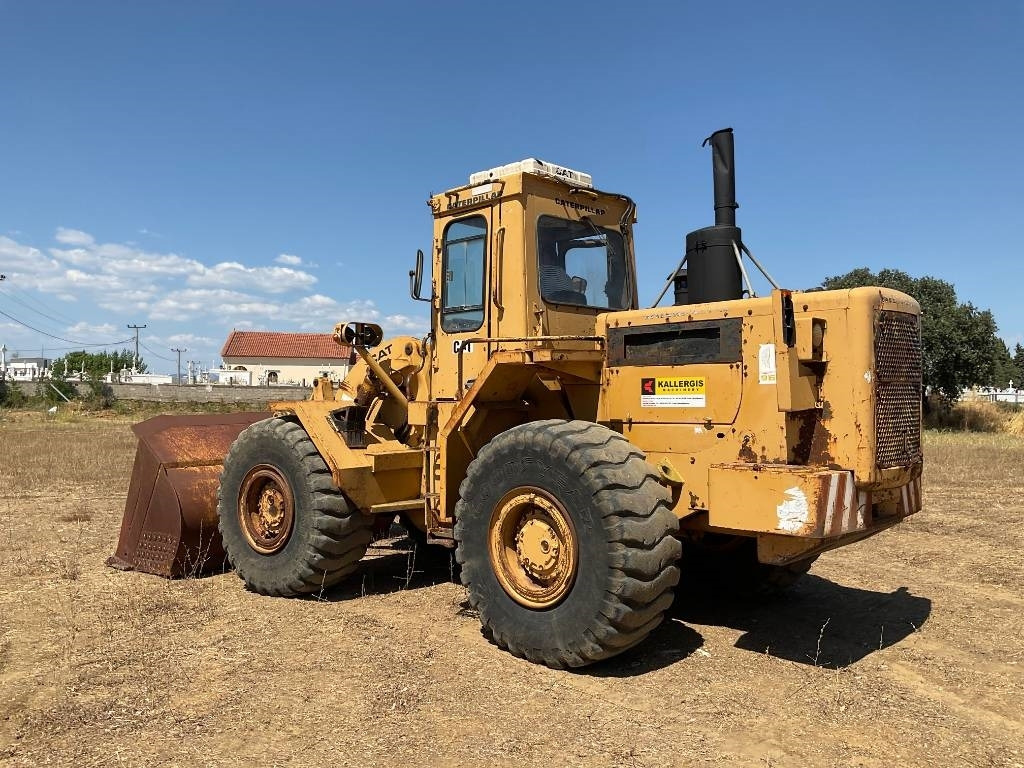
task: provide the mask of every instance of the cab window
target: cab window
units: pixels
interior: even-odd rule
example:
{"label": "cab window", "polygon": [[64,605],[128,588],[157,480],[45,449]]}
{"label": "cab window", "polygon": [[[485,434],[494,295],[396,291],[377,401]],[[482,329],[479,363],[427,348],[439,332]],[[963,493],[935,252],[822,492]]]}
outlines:
{"label": "cab window", "polygon": [[615,230],[598,227],[588,219],[569,220],[551,216],[541,216],[538,222],[538,271],[542,298],[548,302],[615,310],[630,308],[631,289],[628,283],[624,243],[621,233]]}
{"label": "cab window", "polygon": [[482,325],[484,318],[484,295],[485,259],[487,228],[486,219],[481,215],[452,222],[446,229],[444,239],[443,264],[442,307],[441,327],[445,332],[455,333],[478,330]]}

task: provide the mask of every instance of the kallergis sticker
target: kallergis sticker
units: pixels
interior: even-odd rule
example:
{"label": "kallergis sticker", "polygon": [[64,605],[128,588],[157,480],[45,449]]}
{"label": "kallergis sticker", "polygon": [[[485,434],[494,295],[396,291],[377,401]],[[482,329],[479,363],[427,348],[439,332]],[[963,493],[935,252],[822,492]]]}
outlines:
{"label": "kallergis sticker", "polygon": [[706,407],[706,377],[654,377],[641,379],[641,407],[647,407],[701,408]]}

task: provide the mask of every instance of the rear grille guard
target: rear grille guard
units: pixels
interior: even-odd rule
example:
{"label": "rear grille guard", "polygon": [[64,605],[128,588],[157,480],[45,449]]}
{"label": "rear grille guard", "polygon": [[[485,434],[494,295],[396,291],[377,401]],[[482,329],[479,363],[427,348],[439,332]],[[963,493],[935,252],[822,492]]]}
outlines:
{"label": "rear grille guard", "polygon": [[875,366],[875,407],[874,416],[876,441],[875,460],[877,468],[883,469],[908,465],[921,460],[921,413],[922,397],[921,380],[922,364],[920,322],[919,316],[906,313],[882,310],[876,322],[874,344]]}

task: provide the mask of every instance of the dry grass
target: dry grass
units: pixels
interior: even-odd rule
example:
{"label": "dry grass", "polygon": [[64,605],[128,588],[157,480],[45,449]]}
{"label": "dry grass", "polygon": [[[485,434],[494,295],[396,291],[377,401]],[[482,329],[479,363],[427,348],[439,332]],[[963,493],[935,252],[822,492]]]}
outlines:
{"label": "dry grass", "polygon": [[282,600],[249,594],[232,574],[173,582],[103,567],[117,536],[134,447],[126,419],[15,417],[0,422],[0,764],[15,766],[249,766],[479,764],[634,766],[1024,766],[1024,643],[1019,626],[1024,604],[1024,441],[1007,434],[926,434],[925,512],[887,533],[822,557],[808,578],[785,601],[748,605],[693,597],[675,606],[669,621],[638,649],[583,673],[555,672],[520,661],[486,643],[443,564],[433,570],[397,551],[365,564],[358,578],[314,600]]}
{"label": "dry grass", "polygon": [[1024,435],[1024,410],[1008,404],[999,404],[986,400],[963,400],[958,402],[950,409],[935,407],[925,420],[927,428],[933,429],[972,432],[1005,433],[1020,436]]}
{"label": "dry grass", "polygon": [[1008,422],[1004,431],[1012,435],[1020,437],[1024,437],[1024,410],[1019,410],[1012,415]]}

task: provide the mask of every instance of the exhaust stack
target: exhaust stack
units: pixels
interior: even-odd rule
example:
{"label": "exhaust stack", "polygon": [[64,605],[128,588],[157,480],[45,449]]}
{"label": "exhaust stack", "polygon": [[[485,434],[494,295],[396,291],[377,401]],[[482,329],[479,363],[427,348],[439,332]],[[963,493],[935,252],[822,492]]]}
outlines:
{"label": "exhaust stack", "polygon": [[[711,145],[713,169],[715,225],[688,233],[686,237],[686,269],[676,276],[676,304],[713,302],[743,298],[742,276],[733,245],[741,243],[741,230],[736,225],[735,210],[738,206],[735,199],[734,141],[732,127],[715,132],[703,142]],[[680,280],[687,287],[680,292]]]}

